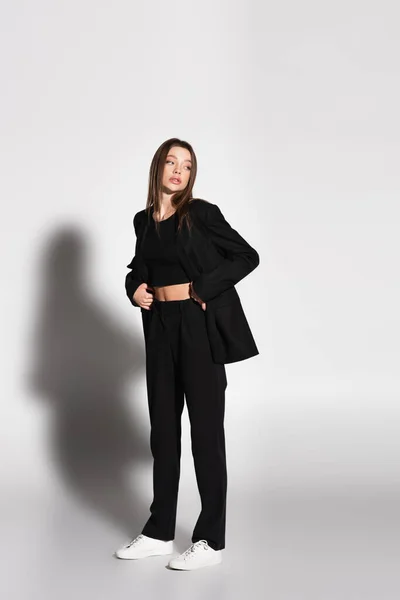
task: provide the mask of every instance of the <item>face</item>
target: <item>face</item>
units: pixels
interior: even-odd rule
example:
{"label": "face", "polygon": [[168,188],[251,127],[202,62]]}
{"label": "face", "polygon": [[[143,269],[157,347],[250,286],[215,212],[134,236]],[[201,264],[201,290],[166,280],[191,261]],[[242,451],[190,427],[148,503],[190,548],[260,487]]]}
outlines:
{"label": "face", "polygon": [[165,162],[162,181],[164,188],[165,188],[174,193],[185,189],[188,183],[192,166],[190,151],[185,148],[175,146],[170,149]]}

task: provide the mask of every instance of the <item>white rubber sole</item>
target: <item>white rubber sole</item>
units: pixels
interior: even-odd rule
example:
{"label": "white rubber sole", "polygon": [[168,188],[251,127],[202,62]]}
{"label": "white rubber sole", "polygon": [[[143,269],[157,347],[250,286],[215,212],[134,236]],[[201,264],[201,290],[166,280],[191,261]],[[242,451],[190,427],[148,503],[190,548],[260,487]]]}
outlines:
{"label": "white rubber sole", "polygon": [[215,561],[215,562],[204,564],[193,565],[181,563],[174,563],[174,559],[171,560],[168,564],[169,568],[177,570],[194,570],[218,565],[222,563],[222,556]]}
{"label": "white rubber sole", "polygon": [[155,556],[162,556],[169,555],[174,553],[174,548],[171,546],[164,549],[160,548],[161,549],[155,549],[151,551],[146,551],[142,554],[136,554],[130,555],[127,553],[125,554],[123,550],[118,550],[113,554],[116,558],[124,560],[138,560],[144,558]]}

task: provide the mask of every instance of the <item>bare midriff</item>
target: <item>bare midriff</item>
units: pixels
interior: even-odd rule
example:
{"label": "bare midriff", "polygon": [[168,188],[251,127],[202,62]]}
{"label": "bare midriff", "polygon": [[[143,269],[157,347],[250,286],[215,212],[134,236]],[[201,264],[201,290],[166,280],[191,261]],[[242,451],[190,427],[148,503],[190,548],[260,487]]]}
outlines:
{"label": "bare midriff", "polygon": [[158,300],[163,301],[184,300],[190,298],[190,294],[189,291],[190,287],[190,283],[185,283],[181,284],[178,284],[158,287],[153,285],[154,293],[154,297]]}

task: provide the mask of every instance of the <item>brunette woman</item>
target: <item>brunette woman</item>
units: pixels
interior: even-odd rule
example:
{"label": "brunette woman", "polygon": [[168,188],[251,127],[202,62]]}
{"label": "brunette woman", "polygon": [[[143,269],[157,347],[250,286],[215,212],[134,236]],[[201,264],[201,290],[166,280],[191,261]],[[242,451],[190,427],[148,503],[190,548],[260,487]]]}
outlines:
{"label": "brunette woman", "polygon": [[226,377],[225,364],[249,358],[259,353],[234,285],[259,265],[259,255],[238,232],[229,225],[217,204],[193,197],[192,192],[197,170],[196,156],[191,144],[173,137],[164,142],[155,153],[150,168],[147,207],[135,214],[133,222],[136,236],[135,256],[128,266],[125,287],[130,303],[141,310],[146,356],[146,383],[151,430],[150,445],[153,458],[153,499],[150,509],[150,515],[141,532],[116,552],[118,558],[131,559],[173,554],[181,454],[181,416],[186,398],[191,431],[191,444],[196,477],[201,500],[201,511],[193,531],[190,547],[168,562],[170,568],[188,570],[220,563],[225,544],[227,477],[224,424]]}

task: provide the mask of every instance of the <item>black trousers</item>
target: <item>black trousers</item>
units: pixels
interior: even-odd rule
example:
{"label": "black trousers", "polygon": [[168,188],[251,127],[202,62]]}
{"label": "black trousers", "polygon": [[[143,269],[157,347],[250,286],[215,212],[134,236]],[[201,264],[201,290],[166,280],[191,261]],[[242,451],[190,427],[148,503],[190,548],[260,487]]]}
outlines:
{"label": "black trousers", "polygon": [[159,301],[155,297],[150,310],[141,309],[144,331],[146,355],[146,380],[151,428],[150,445],[153,458],[153,500],[149,510],[151,514],[142,531],[147,536],[167,541],[174,539],[180,471],[181,445],[181,416],[186,398],[191,431],[191,446],[197,483],[201,501],[201,511],[193,531],[192,543],[205,539],[214,550],[224,549],[225,543],[227,476],[224,424],[226,377],[225,365],[213,363],[206,327],[205,313],[194,299]]}

